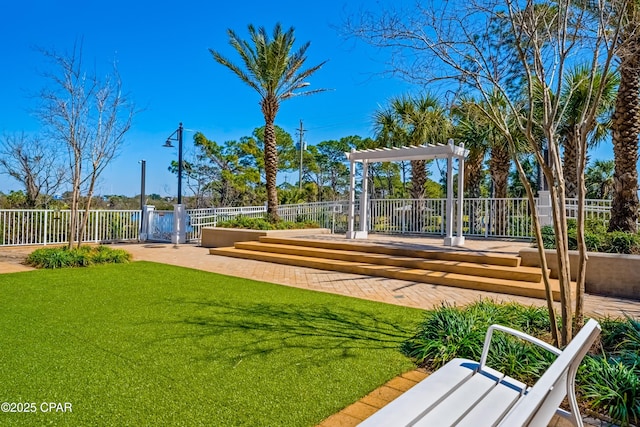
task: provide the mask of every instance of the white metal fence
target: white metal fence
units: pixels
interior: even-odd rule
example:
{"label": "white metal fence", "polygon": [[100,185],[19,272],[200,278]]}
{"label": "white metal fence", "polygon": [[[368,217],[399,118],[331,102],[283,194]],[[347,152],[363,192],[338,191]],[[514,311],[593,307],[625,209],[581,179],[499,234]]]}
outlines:
{"label": "white metal fence", "polygon": [[[5,246],[32,245],[60,244],[68,241],[69,226],[71,211],[67,210],[0,210],[0,245]],[[86,229],[82,236],[75,235],[75,239],[82,242],[103,242],[133,240],[138,239],[140,222],[140,210],[91,210],[89,215]],[[79,221],[83,218],[85,212],[79,212]]]}
{"label": "white metal fence", "polygon": [[[374,199],[370,201],[369,233],[419,234],[444,235],[446,199]],[[474,236],[529,239],[532,235],[531,220],[532,211],[527,199],[465,199],[463,205],[463,235]],[[0,246],[61,244],[67,242],[70,210],[0,210]],[[139,240],[141,212],[137,210],[94,210],[89,213],[88,226],[80,241],[85,242],[106,242]],[[278,211],[281,218],[287,221],[306,221],[313,222],[336,233],[344,233],[347,228],[349,206],[347,201],[333,201],[279,206]],[[212,226],[238,216],[261,217],[267,213],[265,206],[195,209],[187,210],[187,241],[198,241],[203,226]],[[607,223],[610,216],[611,200],[587,200],[585,204],[587,218]],[[567,199],[567,218],[575,218],[577,213],[577,199]],[[359,229],[359,203],[355,203],[355,228]]]}

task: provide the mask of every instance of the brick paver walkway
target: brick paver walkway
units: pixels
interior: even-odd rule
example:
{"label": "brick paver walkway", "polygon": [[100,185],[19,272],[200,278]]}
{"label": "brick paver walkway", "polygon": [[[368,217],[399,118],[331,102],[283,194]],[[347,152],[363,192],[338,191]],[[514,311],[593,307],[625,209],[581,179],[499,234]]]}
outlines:
{"label": "brick paver walkway", "polygon": [[[136,260],[144,260],[176,265],[213,272],[301,288],[327,292],[424,309],[430,309],[443,303],[463,305],[476,301],[480,298],[490,298],[496,301],[516,301],[528,305],[546,305],[545,301],[541,299],[508,295],[392,279],[329,271],[257,261],[210,255],[208,249],[191,244],[175,246],[170,244],[153,244],[133,244],[117,245],[131,252]],[[640,318],[640,305],[637,301],[591,295],[585,295],[585,310],[587,315],[604,316],[620,316],[625,313]],[[467,245],[467,249],[482,250],[488,247],[495,247],[504,253],[517,253],[517,249],[528,244],[520,242],[514,243],[504,243],[492,241],[470,241],[471,245]],[[435,243],[436,239],[421,238],[412,242],[423,242],[431,240]]]}

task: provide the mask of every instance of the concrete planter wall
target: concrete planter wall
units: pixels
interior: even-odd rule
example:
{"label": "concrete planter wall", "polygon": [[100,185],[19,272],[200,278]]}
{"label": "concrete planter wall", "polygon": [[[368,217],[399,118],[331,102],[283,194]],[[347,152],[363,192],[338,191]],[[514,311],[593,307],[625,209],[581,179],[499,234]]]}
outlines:
{"label": "concrete planter wall", "polygon": [[[640,299],[640,256],[636,255],[614,254],[589,252],[588,256],[585,289],[587,293],[601,295],[635,299]],[[519,251],[523,266],[540,266],[537,248],[526,248]],[[545,250],[548,265],[551,270],[551,278],[558,278],[558,264],[555,250]],[[570,255],[571,272],[572,280],[576,280],[577,275],[578,251],[569,251]]]}
{"label": "concrete planter wall", "polygon": [[235,242],[250,241],[258,241],[261,236],[280,237],[290,237],[320,234],[330,234],[331,230],[324,228],[304,229],[282,230],[261,230],[241,229],[210,227],[203,227],[201,234],[201,246],[206,248],[225,247],[233,247]]}

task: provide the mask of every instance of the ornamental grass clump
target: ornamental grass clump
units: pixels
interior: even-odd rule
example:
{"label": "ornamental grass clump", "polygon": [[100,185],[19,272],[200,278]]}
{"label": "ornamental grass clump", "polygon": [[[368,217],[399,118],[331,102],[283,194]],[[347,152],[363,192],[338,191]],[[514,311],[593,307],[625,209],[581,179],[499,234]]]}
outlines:
{"label": "ornamental grass clump", "polygon": [[37,268],[44,268],[51,269],[73,267],[87,267],[92,265],[112,263],[126,263],[132,260],[131,254],[121,249],[113,249],[103,245],[99,246],[83,246],[70,249],[67,247],[57,247],[41,248],[34,251],[27,257],[26,264],[30,265]]}
{"label": "ornamental grass clump", "polygon": [[[426,313],[423,321],[414,335],[403,343],[402,351],[428,370],[435,370],[455,357],[461,357],[476,360],[480,359],[485,333],[490,325],[496,323],[516,329],[551,343],[549,320],[546,308],[520,305],[516,303],[498,304],[488,300],[483,300],[462,308],[444,305]],[[640,321],[627,316],[621,319],[604,318],[598,320],[602,329],[599,346],[594,347],[592,353],[587,354],[576,376],[577,394],[581,405],[622,426],[638,425],[640,421]],[[516,338],[496,331],[493,336],[487,363],[493,368],[530,385],[534,384],[555,359],[553,354]]]}
{"label": "ornamental grass clump", "polygon": [[[414,336],[404,343],[402,349],[405,354],[415,359],[417,363],[431,370],[437,369],[453,358],[457,356],[479,361],[486,332],[490,325],[496,323],[511,327],[541,338],[549,338],[549,323],[546,309],[541,307],[528,307],[513,303],[497,304],[489,300],[481,300],[463,308],[445,305],[426,313],[425,319]],[[553,359],[552,355],[518,339],[501,333],[494,334],[488,361],[489,365],[513,377],[526,382],[540,375],[546,369]]]}

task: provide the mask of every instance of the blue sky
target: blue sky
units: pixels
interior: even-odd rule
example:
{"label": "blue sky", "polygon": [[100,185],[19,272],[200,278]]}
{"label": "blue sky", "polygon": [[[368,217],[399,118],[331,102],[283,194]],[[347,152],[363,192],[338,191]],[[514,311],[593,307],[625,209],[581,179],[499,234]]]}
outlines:
{"label": "blue sky", "polygon": [[[186,1],[179,2],[63,0],[24,0],[17,2],[4,2],[0,9],[4,22],[0,28],[1,54],[5,65],[0,70],[0,133],[38,132],[40,125],[29,111],[37,102],[32,96],[47,83],[41,74],[47,70],[47,63],[34,47],[63,51],[71,49],[76,41],[82,40],[84,61],[106,71],[113,60],[117,60],[124,88],[142,111],[136,118],[121,154],[105,172],[98,193],[134,195],[139,193],[140,159],[147,160],[147,193],[176,194],[177,178],[166,170],[170,162],[177,157],[177,150],[160,147],[181,121],[186,129],[201,131],[210,139],[220,142],[242,138],[263,124],[258,95],[228,70],[213,60],[208,49],[213,48],[234,59],[234,52],[228,44],[226,31],[229,27],[245,37],[247,25],[264,26],[270,31],[278,21],[286,28],[293,26],[298,43],[310,41],[307,64],[311,66],[326,60],[327,64],[309,80],[312,88],[332,89],[320,94],[288,100],[282,104],[275,123],[294,135],[302,118],[309,145],[350,135],[371,136],[371,118],[374,111],[390,97],[407,92],[410,88],[405,83],[380,74],[384,67],[384,56],[369,46],[342,39],[338,32],[343,16],[360,8],[357,2],[330,0],[302,4],[298,1]],[[0,192],[19,188],[5,175],[0,175]],[[191,146],[193,132],[185,131],[185,151]]]}
{"label": "blue sky", "polygon": [[[0,7],[3,24],[0,28],[0,55],[5,61],[0,70],[0,134],[35,133],[40,129],[39,123],[29,112],[38,101],[32,96],[47,83],[41,74],[50,70],[36,47],[61,51],[71,50],[75,42],[82,41],[84,61],[106,71],[115,58],[117,62],[124,88],[142,111],[137,116],[120,155],[105,172],[98,188],[98,194],[139,195],[140,170],[139,159],[147,160],[147,192],[173,196],[177,190],[177,178],[166,170],[170,161],[177,158],[177,150],[162,148],[162,144],[182,121],[185,128],[185,152],[191,145],[193,131],[201,131],[209,138],[220,143],[250,135],[255,128],[263,125],[258,95],[228,70],[213,60],[208,49],[213,48],[234,60],[234,51],[228,44],[226,31],[229,27],[245,37],[247,25],[264,26],[270,31],[277,21],[287,28],[293,25],[298,43],[311,42],[307,64],[311,66],[326,60],[325,66],[309,79],[312,88],[331,89],[325,93],[284,101],[275,122],[295,137],[301,118],[306,130],[305,139],[310,144],[351,135],[372,136],[371,118],[379,105],[384,105],[390,97],[421,89],[384,74],[386,56],[384,52],[354,41],[345,41],[339,34],[344,15],[398,1],[382,0],[377,2],[333,0],[303,3],[296,1],[204,1],[184,0],[180,2],[117,0],[105,2],[71,0],[23,0],[3,3]],[[0,175],[0,192],[19,188],[6,175]],[[606,144],[594,157],[611,158]],[[289,182],[297,182],[297,173],[292,173]]]}

